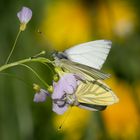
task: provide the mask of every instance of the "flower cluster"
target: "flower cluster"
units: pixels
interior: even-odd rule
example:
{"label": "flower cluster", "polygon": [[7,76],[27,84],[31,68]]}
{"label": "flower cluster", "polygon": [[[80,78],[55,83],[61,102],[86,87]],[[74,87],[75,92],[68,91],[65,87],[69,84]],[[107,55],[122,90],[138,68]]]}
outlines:
{"label": "flower cluster", "polygon": [[[53,82],[53,90],[54,88],[51,98],[52,98],[53,106],[53,111],[57,113],[58,114],[62,114],[67,110],[69,106],[74,106],[72,105],[78,106],[79,104],[76,97],[75,93],[77,89],[79,83],[76,75],[71,73],[65,73],[62,75],[61,73],[61,76],[58,82]],[[42,102],[46,101],[46,96],[48,96],[48,92],[42,89],[38,91],[40,92],[38,93],[36,93],[34,97],[34,101],[37,102]]]}
{"label": "flower cluster", "polygon": [[56,83],[55,82],[53,83],[54,87],[54,91],[52,95],[53,103],[53,111],[57,113],[58,114],[63,114],[67,109],[69,105],[75,105],[76,103],[76,98],[75,94],[74,94],[77,88],[77,81],[74,75],[74,74],[69,73],[71,74],[64,74],[62,78]]}

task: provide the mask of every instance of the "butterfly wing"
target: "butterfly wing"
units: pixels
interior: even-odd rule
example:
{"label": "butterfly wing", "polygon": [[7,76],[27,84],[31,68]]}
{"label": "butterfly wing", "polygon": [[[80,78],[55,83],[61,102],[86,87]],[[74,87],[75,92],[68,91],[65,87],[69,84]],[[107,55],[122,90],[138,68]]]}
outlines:
{"label": "butterfly wing", "polygon": [[77,90],[75,94],[76,94],[78,102],[88,104],[103,106],[106,106],[111,105],[118,102],[118,98],[117,97],[107,85],[99,80],[92,82],[89,82],[85,83],[81,82],[79,85]]}
{"label": "butterfly wing", "polygon": [[71,48],[65,51],[64,52],[64,53],[58,55],[62,56],[55,60],[55,64],[63,69],[67,72],[73,73],[80,76],[84,77],[86,82],[80,81],[80,83],[76,92],[77,101],[79,102],[78,106],[85,109],[97,111],[98,110],[104,110],[107,106],[115,103],[119,101],[117,97],[108,86],[101,81],[109,77],[109,75],[105,74],[98,70],[102,67],[102,66],[108,54],[111,47],[111,43],[110,41],[102,40],[96,40],[98,41],[94,41],[78,45]]}
{"label": "butterfly wing", "polygon": [[88,110],[93,111],[100,111],[105,110],[107,106],[96,105],[84,103],[79,103],[78,107]]}
{"label": "butterfly wing", "polygon": [[85,65],[70,61],[66,59],[58,59],[54,61],[56,62],[54,63],[58,66],[60,66],[63,70],[68,72],[73,73],[82,77],[87,81],[93,81],[98,79],[102,79],[103,80],[108,78],[111,76],[108,74],[106,74],[98,70]]}
{"label": "butterfly wing", "polygon": [[78,45],[75,46],[71,48],[66,50],[65,52],[64,50],[64,54],[68,57],[67,58],[70,60],[74,62],[77,62],[81,64],[86,65],[93,68],[100,69],[101,69],[102,66],[105,61],[111,47],[111,41],[103,40],[96,40],[98,41],[93,41],[85,43]]}

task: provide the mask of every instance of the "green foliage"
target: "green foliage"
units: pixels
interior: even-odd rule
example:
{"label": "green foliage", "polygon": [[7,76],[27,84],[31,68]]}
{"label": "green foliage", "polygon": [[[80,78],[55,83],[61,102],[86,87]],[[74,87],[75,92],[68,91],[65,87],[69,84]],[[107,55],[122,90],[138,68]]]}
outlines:
{"label": "green foliage", "polygon": [[[37,104],[33,103],[34,92],[32,89],[32,85],[34,82],[39,83],[38,79],[34,77],[31,72],[20,67],[19,67],[5,71],[13,75],[0,74],[0,140],[51,140],[64,139],[66,134],[62,132],[58,133],[54,125],[54,113],[52,113],[52,105],[51,101],[45,102],[47,103]],[[11,60],[19,59],[28,57],[37,53],[44,47],[39,41],[39,36],[37,32],[39,26],[42,19],[43,11],[45,6],[50,4],[52,2],[49,0],[47,1],[43,0],[37,1],[25,0],[21,1],[11,0],[1,0],[0,3],[0,64],[3,65],[9,53],[19,27],[19,22],[16,16],[17,11],[23,6],[29,6],[33,11],[33,18],[29,25],[27,26],[27,30],[23,33],[21,35],[18,41],[16,50],[13,55]],[[134,83],[140,80],[140,42],[139,35],[140,29],[138,25],[135,30],[138,30],[132,34],[133,35],[121,40],[117,38],[113,37],[113,45],[112,49],[108,58],[108,62],[106,63],[106,67],[112,70],[116,74],[118,78],[122,79],[130,83]],[[94,113],[94,116],[91,116],[89,123],[85,129],[84,134],[81,134],[84,140],[91,140],[108,139],[108,134],[106,129],[101,115]],[[34,64],[32,65],[43,78],[51,84],[52,78],[51,71],[41,64]],[[134,0],[129,3],[135,2],[137,11],[139,13],[139,0]],[[86,8],[89,7],[88,12],[92,12],[92,6],[87,3]],[[83,1],[78,0],[80,4],[83,4]],[[96,8],[96,0],[94,4]],[[48,54],[46,57],[48,57],[49,53]],[[47,48],[47,44],[45,47]],[[92,134],[94,131],[94,135]],[[90,1],[87,2],[90,3]]]}

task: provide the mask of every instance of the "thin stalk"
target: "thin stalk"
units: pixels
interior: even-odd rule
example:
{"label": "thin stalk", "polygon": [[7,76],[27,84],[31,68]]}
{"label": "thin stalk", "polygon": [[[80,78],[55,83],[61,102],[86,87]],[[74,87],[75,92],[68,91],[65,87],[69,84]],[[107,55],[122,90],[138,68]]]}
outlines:
{"label": "thin stalk", "polygon": [[17,43],[17,41],[21,32],[21,30],[19,30],[13,45],[11,50],[6,60],[5,64],[7,64],[9,61],[12,55],[14,50]]}
{"label": "thin stalk", "polygon": [[20,60],[12,63],[6,64],[0,67],[0,72],[9,68],[22,64],[30,62],[41,62],[42,64],[42,62],[46,63],[50,63],[53,64],[53,61],[50,61],[50,60],[43,57],[40,57],[36,58],[29,58]]}
{"label": "thin stalk", "polygon": [[40,77],[34,69],[29,66],[25,64],[20,64],[20,65],[25,67],[35,74],[38,79],[48,88],[51,87]]}
{"label": "thin stalk", "polygon": [[47,66],[53,75],[56,73],[52,70],[52,69],[47,63],[41,62],[43,65]]}

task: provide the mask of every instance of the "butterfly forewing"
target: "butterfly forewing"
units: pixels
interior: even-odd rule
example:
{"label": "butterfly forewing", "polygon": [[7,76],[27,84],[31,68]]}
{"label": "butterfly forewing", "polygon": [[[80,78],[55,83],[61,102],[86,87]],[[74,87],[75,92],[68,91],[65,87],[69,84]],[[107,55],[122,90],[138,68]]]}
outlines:
{"label": "butterfly forewing", "polygon": [[111,47],[111,41],[105,40],[96,40],[98,41],[93,41],[89,42],[74,46],[72,48],[68,49],[65,51],[64,52],[68,59],[74,62],[78,62],[78,63],[86,65],[92,67],[92,68],[101,69],[102,66],[106,59],[106,57],[107,57]]}

